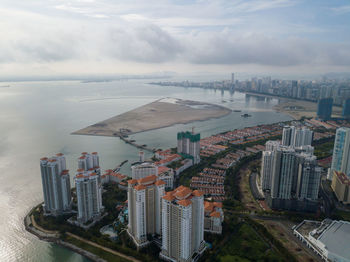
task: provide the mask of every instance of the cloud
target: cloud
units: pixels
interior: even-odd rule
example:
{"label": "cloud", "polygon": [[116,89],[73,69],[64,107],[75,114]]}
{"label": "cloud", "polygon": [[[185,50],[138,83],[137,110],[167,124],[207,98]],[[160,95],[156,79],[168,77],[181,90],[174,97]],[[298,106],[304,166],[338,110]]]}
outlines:
{"label": "cloud", "polygon": [[350,11],[350,5],[343,5],[345,6],[334,7],[336,8],[331,8],[331,10],[337,14],[342,14],[349,13]]}
{"label": "cloud", "polygon": [[[153,0],[145,1],[131,0],[125,1],[103,0],[99,1],[89,0],[67,0],[53,1],[36,0],[35,5],[25,1],[3,0],[5,4],[0,9],[0,15],[3,19],[0,24],[2,35],[0,39],[0,66],[9,70],[13,68],[44,68],[49,72],[55,68],[68,68],[77,73],[85,72],[81,65],[115,64],[128,66],[137,64],[138,68],[157,67],[161,68],[166,62],[182,68],[185,64],[189,67],[198,68],[207,65],[216,70],[219,66],[242,65],[259,65],[278,69],[291,67],[320,66],[331,67],[335,66],[350,67],[350,47],[347,41],[332,38],[336,35],[346,38],[346,34],[339,33],[340,27],[323,25],[301,19],[295,11],[288,15],[289,7],[294,8],[302,1],[282,0],[258,0],[246,1],[238,0],[226,1],[222,0],[214,1],[205,0],[191,1],[159,1]],[[332,8],[335,13],[347,12],[347,6]]]}
{"label": "cloud", "polygon": [[234,36],[234,33],[226,32],[221,33],[200,35],[194,40],[192,45],[187,51],[187,56],[191,63],[204,64],[254,64],[272,66],[284,66],[307,65],[319,64],[324,65],[330,64],[335,65],[350,66],[350,44],[325,44],[299,38],[294,38],[280,39],[272,37],[268,37],[261,34],[254,34],[243,36]]}
{"label": "cloud", "polygon": [[[178,40],[177,40],[165,31],[154,25],[148,25],[133,27],[135,26],[129,26],[127,31],[121,28],[114,28],[110,30],[110,38],[106,40],[109,44],[109,50],[106,51],[111,53],[114,57],[120,59],[148,63],[154,63],[170,61],[175,59],[177,55],[183,51],[183,48]],[[109,55],[108,53],[104,55]]]}

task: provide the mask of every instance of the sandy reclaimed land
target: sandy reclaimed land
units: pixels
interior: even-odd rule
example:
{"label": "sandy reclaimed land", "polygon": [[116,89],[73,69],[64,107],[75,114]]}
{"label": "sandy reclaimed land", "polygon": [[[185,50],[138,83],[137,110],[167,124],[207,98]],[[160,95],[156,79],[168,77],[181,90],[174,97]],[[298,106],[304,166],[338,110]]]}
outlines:
{"label": "sandy reclaimed land", "polygon": [[230,114],[231,110],[227,108],[217,105],[194,101],[169,98],[164,98],[119,115],[115,116],[111,118],[97,123],[72,133],[72,134],[87,135],[112,136],[117,136],[133,134],[145,131],[171,126],[177,124],[184,124],[196,121],[201,121],[213,118],[218,118]]}
{"label": "sandy reclaimed land", "polygon": [[[316,117],[317,113],[317,103],[308,101],[289,99],[283,99],[285,98],[281,99],[279,104],[274,107],[275,110],[286,114],[297,120],[303,117]],[[337,106],[333,106],[332,115],[334,117],[340,117],[341,115],[341,107]]]}

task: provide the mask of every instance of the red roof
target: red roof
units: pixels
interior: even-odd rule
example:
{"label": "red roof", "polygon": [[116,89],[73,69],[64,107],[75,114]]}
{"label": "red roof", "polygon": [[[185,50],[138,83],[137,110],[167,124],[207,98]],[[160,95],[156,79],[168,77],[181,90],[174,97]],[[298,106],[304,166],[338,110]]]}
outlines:
{"label": "red roof", "polygon": [[155,182],[155,185],[158,186],[166,184],[163,180],[159,180]]}

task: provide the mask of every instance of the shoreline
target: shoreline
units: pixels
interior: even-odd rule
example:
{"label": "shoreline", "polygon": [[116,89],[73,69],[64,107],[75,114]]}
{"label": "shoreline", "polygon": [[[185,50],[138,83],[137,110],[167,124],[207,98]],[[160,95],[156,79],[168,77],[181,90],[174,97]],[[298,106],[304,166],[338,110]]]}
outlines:
{"label": "shoreline", "polygon": [[193,122],[202,121],[224,117],[232,113],[231,109],[221,105],[188,100],[176,99],[174,103],[171,98],[163,98],[118,115],[96,123],[71,133],[75,135],[88,135],[116,137],[135,134],[181,124],[188,124]]}
{"label": "shoreline", "polygon": [[57,233],[50,233],[44,232],[35,227],[32,222],[31,216],[33,211],[41,205],[41,202],[40,204],[32,208],[27,214],[24,218],[23,221],[25,228],[25,230],[38,238],[39,240],[49,242],[47,243],[52,243],[68,249],[74,252],[79,254],[88,259],[95,262],[105,262],[107,261],[94,254],[90,252],[76,246],[70,243],[64,241],[60,239]]}
{"label": "shoreline", "polygon": [[[196,119],[189,121],[179,121],[165,126],[157,127],[149,129],[142,130],[128,133],[127,135],[133,135],[145,132],[157,130],[159,129],[171,127],[177,125],[184,124],[182,125],[189,124],[195,122],[200,122],[207,121],[213,119],[218,119],[227,116],[234,112],[230,109],[225,107],[225,109],[229,110],[230,111],[220,116],[211,116],[204,119]],[[70,133],[70,134],[73,135],[79,135],[94,136],[113,137],[118,137],[122,136],[119,132],[115,132],[120,134],[116,135],[118,134],[113,135],[103,134],[89,134],[85,132],[80,132],[80,130]]]}

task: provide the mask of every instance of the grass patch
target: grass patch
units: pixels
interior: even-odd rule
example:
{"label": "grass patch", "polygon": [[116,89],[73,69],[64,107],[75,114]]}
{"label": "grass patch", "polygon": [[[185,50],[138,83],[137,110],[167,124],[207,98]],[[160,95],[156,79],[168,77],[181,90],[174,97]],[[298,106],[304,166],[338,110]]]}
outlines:
{"label": "grass patch", "polygon": [[94,254],[108,261],[119,262],[127,262],[130,261],[115,255],[101,249],[90,245],[84,242],[70,236],[66,236],[64,240],[65,241],[70,243],[81,248]]}

